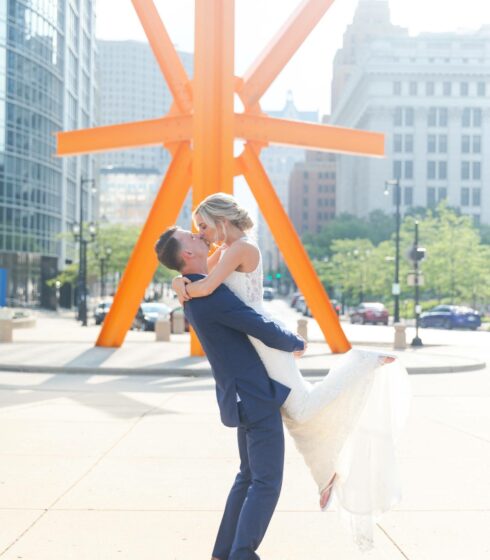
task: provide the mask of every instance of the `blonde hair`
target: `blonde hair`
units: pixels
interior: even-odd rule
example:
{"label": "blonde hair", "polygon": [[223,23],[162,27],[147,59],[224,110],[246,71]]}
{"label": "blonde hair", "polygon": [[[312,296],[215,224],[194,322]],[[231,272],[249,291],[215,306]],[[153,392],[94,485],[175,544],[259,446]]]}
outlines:
{"label": "blonde hair", "polygon": [[196,208],[193,213],[193,218],[198,213],[207,225],[217,229],[217,224],[225,219],[229,220],[230,223],[244,232],[253,228],[254,224],[247,210],[239,205],[234,197],[225,193],[216,193],[205,198]]}

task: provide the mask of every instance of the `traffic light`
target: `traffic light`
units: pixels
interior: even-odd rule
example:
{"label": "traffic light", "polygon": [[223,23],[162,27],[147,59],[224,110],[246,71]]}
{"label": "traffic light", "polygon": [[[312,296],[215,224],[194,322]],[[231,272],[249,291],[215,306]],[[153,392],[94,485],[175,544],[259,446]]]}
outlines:
{"label": "traffic light", "polygon": [[418,247],[414,246],[410,251],[409,255],[411,260],[414,261],[421,261],[425,258],[426,254],[426,249],[422,247]]}
{"label": "traffic light", "polygon": [[277,272],[279,273],[276,273],[276,279],[280,279],[281,277],[281,273]]}

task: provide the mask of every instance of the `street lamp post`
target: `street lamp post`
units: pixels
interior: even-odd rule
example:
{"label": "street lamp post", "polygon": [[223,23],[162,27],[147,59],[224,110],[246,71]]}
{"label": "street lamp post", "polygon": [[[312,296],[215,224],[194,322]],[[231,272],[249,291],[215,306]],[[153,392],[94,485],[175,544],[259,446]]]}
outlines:
{"label": "street lamp post", "polygon": [[394,186],[394,193],[396,209],[395,218],[396,216],[396,237],[395,244],[396,248],[395,259],[395,272],[394,281],[392,289],[392,294],[394,297],[394,323],[398,323],[400,319],[399,301],[400,295],[399,270],[400,256],[400,228],[401,218],[400,214],[401,194],[401,190],[399,178],[385,181],[385,187],[384,194],[389,195],[389,186]]}
{"label": "street lamp post", "polygon": [[415,232],[414,245],[410,254],[412,260],[414,265],[414,282],[415,292],[414,296],[415,318],[416,333],[410,345],[414,347],[419,347],[423,345],[421,338],[419,336],[419,321],[421,309],[419,302],[419,287],[420,283],[419,262],[425,258],[426,249],[418,245],[419,241],[418,228],[418,221],[415,221]]}
{"label": "street lamp post", "polygon": [[112,253],[112,247],[106,247],[105,250],[98,247],[96,247],[95,252],[96,258],[98,259],[100,268],[100,287],[101,297],[105,297],[105,266],[108,262]]}
{"label": "street lamp post", "polygon": [[83,190],[84,184],[92,184],[92,189],[95,190],[95,180],[81,177],[80,182],[80,205],[79,223],[73,225],[73,232],[75,240],[79,242],[79,268],[78,281],[79,293],[78,320],[82,321],[82,326],[87,326],[87,245],[95,239],[96,232],[94,223],[89,225],[89,233],[92,240],[87,240],[84,235],[83,208]]}

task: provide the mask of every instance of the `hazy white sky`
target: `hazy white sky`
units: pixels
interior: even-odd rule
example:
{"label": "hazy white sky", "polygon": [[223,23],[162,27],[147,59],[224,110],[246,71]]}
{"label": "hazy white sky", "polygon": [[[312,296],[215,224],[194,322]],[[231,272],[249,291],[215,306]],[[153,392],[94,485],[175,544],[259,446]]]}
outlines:
{"label": "hazy white sky", "polygon": [[[330,87],[332,63],[335,52],[341,45],[342,37],[346,27],[352,20],[354,12],[359,0],[336,0],[313,32],[273,84],[261,103],[264,109],[280,109],[284,103],[286,91],[291,88],[298,108],[305,110],[320,110],[323,114],[330,111]],[[408,28],[411,35],[424,31],[454,31],[458,29],[477,29],[484,24],[490,24],[490,3],[486,0],[390,0],[392,23]],[[241,75],[295,8],[300,4],[302,0],[236,0],[236,74]],[[130,39],[147,40],[130,0],[96,0],[98,38],[120,40]],[[194,0],[156,0],[155,4],[173,41],[181,50],[193,51]]]}

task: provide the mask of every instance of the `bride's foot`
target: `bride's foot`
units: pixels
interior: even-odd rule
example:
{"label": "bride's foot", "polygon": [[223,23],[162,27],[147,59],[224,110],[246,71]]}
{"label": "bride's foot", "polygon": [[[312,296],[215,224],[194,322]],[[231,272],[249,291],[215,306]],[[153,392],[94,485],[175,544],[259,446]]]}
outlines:
{"label": "bride's foot", "polygon": [[332,492],[336,476],[336,472],[331,479],[326,487],[322,490],[320,498],[320,506],[322,510],[326,510],[330,504],[333,494]]}
{"label": "bride's foot", "polygon": [[380,355],[378,359],[378,361],[381,366],[387,364],[393,363],[396,359],[396,357],[392,356],[384,355]]}

